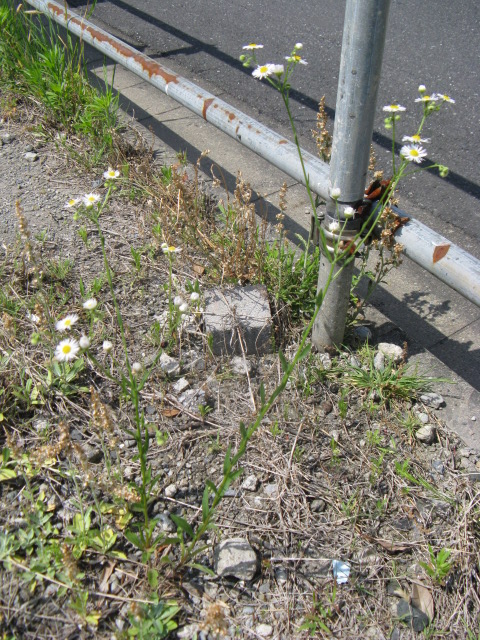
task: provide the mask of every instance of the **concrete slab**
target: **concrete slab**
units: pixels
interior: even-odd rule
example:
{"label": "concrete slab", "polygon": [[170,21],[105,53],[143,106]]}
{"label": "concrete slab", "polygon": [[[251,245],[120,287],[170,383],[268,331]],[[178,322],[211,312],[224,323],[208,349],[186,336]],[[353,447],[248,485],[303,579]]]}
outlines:
{"label": "concrete slab", "polygon": [[247,286],[230,289],[220,288],[211,289],[205,293],[205,310],[204,315],[205,331],[211,338],[211,348],[214,355],[224,355],[229,354],[262,355],[272,351],[272,319],[267,295],[266,286]]}

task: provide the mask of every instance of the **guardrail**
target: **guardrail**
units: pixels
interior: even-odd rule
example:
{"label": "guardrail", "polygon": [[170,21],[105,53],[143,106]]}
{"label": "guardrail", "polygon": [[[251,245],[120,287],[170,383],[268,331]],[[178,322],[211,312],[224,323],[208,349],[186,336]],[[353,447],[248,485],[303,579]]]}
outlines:
{"label": "guardrail", "polygon": [[[305,184],[304,177],[296,146],[285,138],[205,90],[140,52],[53,0],[27,0],[28,3],[113,60],[119,63],[169,96],[262,157],[301,183]],[[413,218],[408,213],[400,212],[402,216],[410,217],[409,222],[401,227],[395,234],[395,240],[403,245],[405,254],[411,259],[473,303],[480,307],[480,261],[447,239]],[[306,151],[302,151],[311,190],[326,200],[329,196],[329,165]]]}

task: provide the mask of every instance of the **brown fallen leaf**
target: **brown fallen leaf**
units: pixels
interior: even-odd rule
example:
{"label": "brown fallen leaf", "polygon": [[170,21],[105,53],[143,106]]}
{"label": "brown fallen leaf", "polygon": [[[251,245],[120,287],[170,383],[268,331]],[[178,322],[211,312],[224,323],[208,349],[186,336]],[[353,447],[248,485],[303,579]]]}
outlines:
{"label": "brown fallen leaf", "polygon": [[364,538],[371,542],[375,543],[379,545],[387,551],[394,553],[411,550],[415,545],[415,543],[401,542],[396,542],[388,540],[373,537],[367,534],[359,534]]}
{"label": "brown fallen leaf", "polygon": [[181,413],[181,410],[174,408],[167,408],[162,410],[162,415],[166,417],[170,417],[171,418],[176,416]]}
{"label": "brown fallen leaf", "polygon": [[421,583],[416,581],[412,585],[412,594],[411,598],[412,604],[426,614],[431,622],[435,616],[434,601],[431,592]]}
{"label": "brown fallen leaf", "polygon": [[205,271],[205,267],[203,265],[195,264],[193,266],[193,270],[197,275],[201,276],[203,275]]}
{"label": "brown fallen leaf", "polygon": [[108,593],[109,589],[109,580],[112,573],[116,565],[116,562],[109,562],[105,568],[103,577],[100,585],[99,586],[99,591],[102,593]]}

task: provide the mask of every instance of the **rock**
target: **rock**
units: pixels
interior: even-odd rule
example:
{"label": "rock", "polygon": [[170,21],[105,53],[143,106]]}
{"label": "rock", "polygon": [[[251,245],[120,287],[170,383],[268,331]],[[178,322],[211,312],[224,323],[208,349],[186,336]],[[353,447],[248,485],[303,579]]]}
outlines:
{"label": "rock", "polygon": [[379,371],[383,371],[385,367],[385,356],[383,353],[379,352],[375,354],[373,364],[374,362],[374,368]]}
{"label": "rock", "polygon": [[392,360],[396,363],[401,362],[404,358],[404,352],[403,348],[395,344],[391,343],[378,343],[377,348],[378,352],[383,354],[386,358]]}
{"label": "rock", "polygon": [[258,478],[254,475],[250,475],[246,477],[241,486],[241,488],[247,491],[251,491],[253,492],[257,490],[259,483],[259,482]]}
{"label": "rock", "polygon": [[257,635],[261,637],[267,638],[271,636],[273,633],[273,628],[271,625],[262,623],[262,624],[257,625],[256,629],[255,630]]}
{"label": "rock", "polygon": [[429,420],[429,415],[423,412],[419,412],[416,414],[419,421],[423,424],[427,424]]}
{"label": "rock", "polygon": [[364,342],[371,341],[373,336],[372,332],[369,328],[369,327],[363,325],[359,325],[354,328],[354,333],[358,340],[362,342]]}
{"label": "rock", "polygon": [[233,373],[239,375],[246,375],[251,373],[252,369],[252,362],[240,356],[236,356],[232,358],[230,365]]}
{"label": "rock", "polygon": [[280,567],[275,570],[274,576],[275,574],[275,579],[279,584],[283,584],[287,582],[288,578],[288,573],[286,569],[282,567]]}
{"label": "rock", "polygon": [[420,428],[415,432],[415,438],[421,442],[429,445],[436,441],[436,430],[434,426],[427,424]]}
{"label": "rock", "polygon": [[325,501],[321,499],[314,499],[311,504],[310,508],[313,513],[317,513],[325,511],[326,505]]}
{"label": "rock", "polygon": [[165,488],[164,493],[166,497],[168,497],[173,498],[177,492],[177,485],[173,483],[172,483]]}
{"label": "rock", "polygon": [[38,160],[38,154],[34,152],[27,152],[24,157],[25,157],[26,160],[30,162],[34,162]]}
{"label": "rock", "polygon": [[317,357],[320,361],[322,365],[325,370],[330,370],[332,367],[332,361],[330,355],[327,353],[319,353]]}
{"label": "rock", "polygon": [[180,372],[180,363],[175,359],[169,356],[165,353],[162,353],[159,360],[160,368],[168,375],[174,375]]}
{"label": "rock", "polygon": [[420,399],[424,404],[433,408],[438,409],[445,405],[444,399],[441,395],[436,393],[431,392],[420,395]]}
{"label": "rock", "polygon": [[428,616],[423,612],[401,598],[397,605],[397,614],[400,619],[411,627],[412,627],[415,632],[419,633],[423,631],[430,623]]}
{"label": "rock", "polygon": [[1,133],[0,136],[1,139],[4,144],[9,144],[15,140],[15,138],[14,134],[8,133]]}
{"label": "rock", "polygon": [[253,579],[259,567],[258,556],[247,540],[240,538],[235,538],[222,541],[215,549],[214,554],[214,569],[216,574],[221,577],[227,576],[231,576],[241,580],[249,581]]}
{"label": "rock", "polygon": [[325,416],[329,414],[333,411],[333,404],[330,400],[326,400],[320,404],[320,408],[323,412]]}
{"label": "rock", "polygon": [[173,386],[172,384],[172,389],[177,393],[181,393],[187,389],[189,385],[189,383],[187,379],[183,377],[176,381],[176,382]]}
{"label": "rock", "polygon": [[278,487],[276,483],[269,483],[271,484],[266,484],[264,487],[264,493],[271,499],[277,499],[279,495],[279,491]]}
{"label": "rock", "polygon": [[160,513],[156,519],[158,523],[157,526],[162,532],[171,533],[175,533],[177,529],[176,526],[168,515],[164,513]]}
{"label": "rock", "polygon": [[444,463],[440,460],[433,460],[431,464],[433,471],[441,475],[444,475],[445,471],[445,467]]}

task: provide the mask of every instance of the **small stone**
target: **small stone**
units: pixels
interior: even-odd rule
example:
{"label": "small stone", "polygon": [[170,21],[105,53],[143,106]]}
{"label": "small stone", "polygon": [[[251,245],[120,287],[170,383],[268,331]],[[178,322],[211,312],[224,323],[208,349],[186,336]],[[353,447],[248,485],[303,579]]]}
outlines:
{"label": "small stone", "polygon": [[327,353],[321,353],[317,356],[325,370],[330,370],[332,367],[332,361],[330,355]]}
{"label": "small stone", "polygon": [[444,398],[439,394],[431,392],[432,393],[427,393],[420,395],[420,399],[424,404],[433,408],[438,409],[445,405]]}
{"label": "small stone", "polygon": [[162,532],[173,533],[177,530],[176,526],[169,516],[164,513],[160,513],[156,519],[158,523],[157,526]]}
{"label": "small stone", "polygon": [[172,483],[165,488],[164,492],[166,497],[173,498],[177,492],[177,485],[173,483]]}
{"label": "small stone", "polygon": [[333,430],[330,435],[333,440],[338,443],[340,438],[340,434],[339,431],[335,430]]}
{"label": "small stone", "polygon": [[359,325],[354,328],[354,333],[357,338],[362,342],[372,341],[372,336],[373,336],[372,332],[369,328],[369,327],[363,325]]}
{"label": "small stone", "polygon": [[310,508],[313,513],[317,513],[325,511],[326,505],[325,501],[321,499],[314,499],[311,504]]}
{"label": "small stone", "polygon": [[259,482],[258,478],[254,475],[250,475],[246,477],[241,486],[242,489],[253,492],[257,490],[259,483]]}
{"label": "small stone", "polygon": [[445,471],[445,467],[444,463],[440,460],[433,460],[431,464],[433,471],[441,475],[444,475]]}
{"label": "small stone", "polygon": [[391,343],[379,343],[377,346],[378,352],[381,353],[387,358],[397,363],[401,362],[404,358],[404,353],[403,348],[395,344]]}
{"label": "small stone", "polygon": [[24,157],[25,157],[26,160],[30,162],[34,162],[38,160],[38,154],[34,152],[27,152]]}
{"label": "small stone", "polygon": [[272,483],[270,484],[266,484],[264,487],[264,493],[271,499],[277,499],[279,495],[279,491],[278,487],[276,483]]}
{"label": "small stone", "polygon": [[270,637],[273,633],[273,628],[272,626],[268,624],[263,623],[258,625],[257,626],[255,630],[258,636],[266,638]]}
{"label": "small stone", "polygon": [[15,140],[15,138],[14,134],[8,133],[3,133],[1,134],[0,135],[1,139],[4,144],[9,144]]}
{"label": "small stone", "polygon": [[379,371],[383,371],[385,367],[385,356],[383,353],[379,352],[375,354],[374,359],[374,366],[375,370]]}
{"label": "small stone", "polygon": [[34,151],[34,147],[30,144],[26,144],[25,147],[25,152],[32,152]]}
{"label": "small stone", "polygon": [[476,421],[476,416],[472,416],[471,419],[471,421]]}
{"label": "small stone", "polygon": [[276,569],[274,574],[276,579],[277,583],[282,584],[286,583],[288,579],[288,573],[286,569],[282,567],[278,567],[280,568]]}
{"label": "small stone", "polygon": [[163,352],[159,360],[160,368],[168,375],[173,375],[177,374],[180,370],[180,363],[175,359],[169,356]]}
{"label": "small stone", "polygon": [[400,619],[407,624],[412,627],[415,632],[419,633],[423,631],[430,623],[429,617],[423,612],[401,598],[397,605],[397,614]]}
{"label": "small stone", "polygon": [[222,541],[215,549],[214,554],[214,569],[216,574],[221,577],[227,576],[231,576],[241,580],[249,581],[253,579],[259,567],[258,558],[256,553],[247,540],[240,538],[235,538]]}
{"label": "small stone", "polygon": [[415,432],[415,438],[421,442],[429,445],[436,441],[436,430],[434,426],[427,424],[420,428]]}
{"label": "small stone", "polygon": [[86,447],[85,445],[84,450],[86,454],[87,461],[93,464],[97,464],[101,462],[104,458],[103,452],[101,448],[93,447]]}
{"label": "small stone", "polygon": [[189,383],[187,379],[183,377],[176,381],[176,382],[173,386],[172,384],[172,389],[177,393],[181,393],[187,389],[189,385]]}
{"label": "small stone", "polygon": [[427,424],[429,420],[429,415],[423,412],[418,412],[417,415],[418,420],[423,424]]}
{"label": "small stone", "polygon": [[233,373],[239,375],[246,375],[251,373],[252,369],[252,365],[251,361],[247,360],[247,359],[240,356],[236,356],[232,358],[230,365]]}

